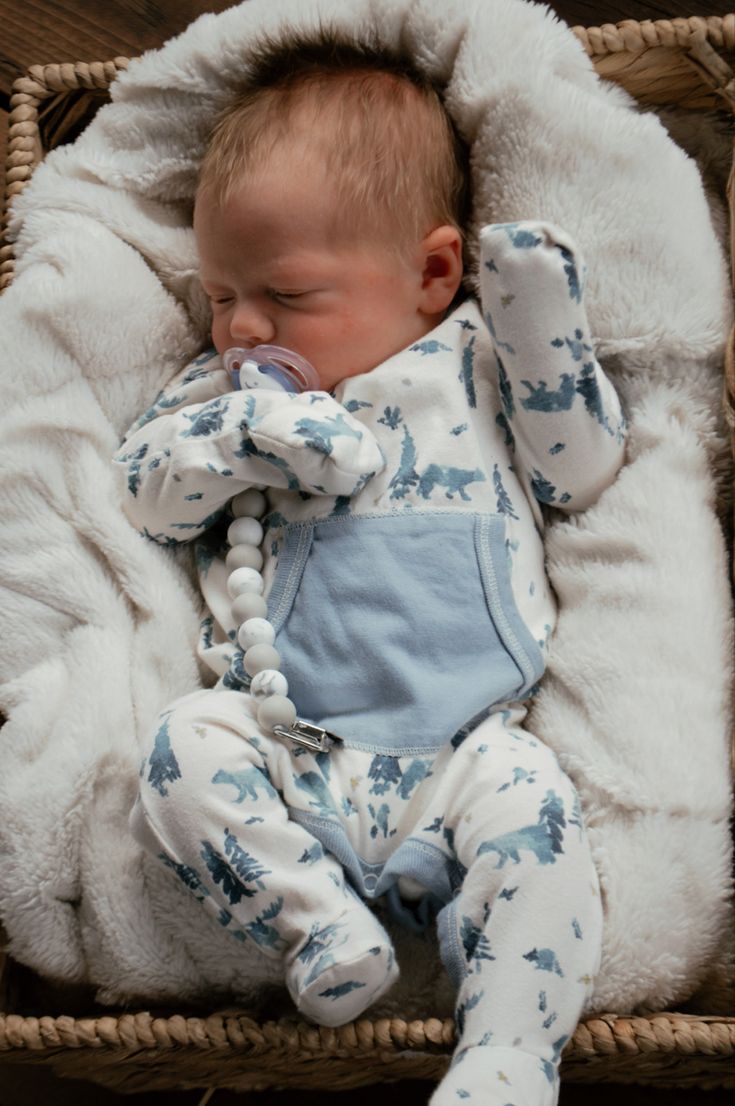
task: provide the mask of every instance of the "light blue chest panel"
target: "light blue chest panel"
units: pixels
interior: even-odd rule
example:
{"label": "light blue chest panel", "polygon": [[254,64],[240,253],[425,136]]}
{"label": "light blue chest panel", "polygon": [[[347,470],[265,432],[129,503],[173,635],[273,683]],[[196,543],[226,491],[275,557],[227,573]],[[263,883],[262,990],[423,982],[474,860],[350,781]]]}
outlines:
{"label": "light blue chest panel", "polygon": [[466,723],[495,703],[524,697],[544,670],[541,652],[518,613],[510,587],[503,516],[454,510],[336,517],[293,524],[286,529],[284,545],[269,598],[269,617],[277,632],[275,644],[299,715],[341,736],[349,746],[398,756],[439,749]]}

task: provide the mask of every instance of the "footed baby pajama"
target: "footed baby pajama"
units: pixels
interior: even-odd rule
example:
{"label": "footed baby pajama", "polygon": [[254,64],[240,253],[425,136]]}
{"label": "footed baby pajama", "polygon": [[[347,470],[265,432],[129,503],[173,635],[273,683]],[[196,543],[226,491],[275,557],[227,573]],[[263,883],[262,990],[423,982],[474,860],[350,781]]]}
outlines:
{"label": "footed baby pajama", "polygon": [[[613,481],[623,458],[624,422],[615,392],[595,360],[582,302],[583,276],[573,243],[553,226],[524,223],[485,228],[481,236],[481,305],[469,299],[424,338],[369,372],[340,382],[332,394],[235,391],[215,355],[205,355],[176,380],[132,429],[118,457],[129,518],[150,538],[166,545],[197,538],[197,565],[208,612],[201,625],[200,656],[219,678],[217,689],[189,695],[164,711],[143,768],[134,830],[239,940],[255,940],[267,955],[282,957],[291,994],[302,1012],[329,1025],[349,1020],[383,992],[395,975],[390,941],[362,900],[382,897],[407,925],[437,916],[442,956],[458,988],[458,1048],[451,1071],[436,1093],[436,1105],[466,1097],[501,1106],[550,1106],[556,1100],[558,1057],[588,994],[599,948],[601,908],[574,792],[549,750],[522,730],[523,706],[543,671],[556,612],[544,568],[542,504],[570,512],[587,507]],[[259,731],[226,587],[228,504],[238,493],[255,485],[266,488],[262,574],[275,643],[299,715],[340,737],[329,753],[316,754]],[[408,877],[427,891],[412,907],[400,898]]]}
{"label": "footed baby pajama", "polygon": [[[434,753],[394,756],[335,746],[327,753],[313,753],[259,732],[250,696],[224,690],[196,692],[172,705],[161,716],[155,744],[143,768],[140,795],[134,814],[134,831],[239,941],[254,940],[266,955],[283,958],[289,992],[302,1013],[326,1025],[341,1025],[362,1013],[396,978],[391,942],[379,922],[352,890],[369,900],[386,895],[395,916],[414,927],[436,916],[442,959],[457,988],[458,1050],[437,1102],[468,1098],[482,1103],[550,1106],[555,1101],[558,1055],[574,1029],[597,968],[602,927],[598,889],[574,789],[549,749],[521,729],[522,708],[499,710]],[[424,899],[411,905],[400,901],[397,880],[406,875],[426,889]]]}

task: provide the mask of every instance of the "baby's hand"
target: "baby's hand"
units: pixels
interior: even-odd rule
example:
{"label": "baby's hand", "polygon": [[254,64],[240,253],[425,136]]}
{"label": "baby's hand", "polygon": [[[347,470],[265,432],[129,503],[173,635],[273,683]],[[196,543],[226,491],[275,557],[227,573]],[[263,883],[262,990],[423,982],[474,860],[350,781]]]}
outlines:
{"label": "baby's hand", "polygon": [[548,316],[557,309],[563,316],[569,312],[570,301],[576,305],[581,304],[586,268],[575,242],[567,232],[552,223],[524,221],[513,223],[488,225],[481,231],[480,238],[483,259],[480,274],[483,305],[489,305],[493,317],[504,313],[513,303],[513,309],[527,312],[528,326],[532,327],[539,310]]}
{"label": "baby's hand", "polygon": [[[302,488],[320,494],[350,496],[362,488],[373,475],[385,467],[386,460],[371,430],[359,422],[331,397],[324,393],[305,392],[290,397],[285,405],[279,404],[260,416],[250,430],[251,440],[259,452],[278,458],[296,475]],[[318,403],[311,402],[316,396]]]}

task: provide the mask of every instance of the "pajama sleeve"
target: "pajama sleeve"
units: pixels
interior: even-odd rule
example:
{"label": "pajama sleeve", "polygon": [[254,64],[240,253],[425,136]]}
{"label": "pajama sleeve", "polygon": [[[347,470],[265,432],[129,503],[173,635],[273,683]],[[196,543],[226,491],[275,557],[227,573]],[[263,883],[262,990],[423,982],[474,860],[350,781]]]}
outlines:
{"label": "pajama sleeve", "polygon": [[570,512],[589,507],[614,479],[623,461],[625,424],[616,391],[596,361],[582,298],[584,271],[576,246],[566,233],[549,223],[526,222],[486,226],[481,234],[481,306],[495,348],[501,409],[498,419],[514,452],[514,467],[535,500]]}
{"label": "pajama sleeve", "polygon": [[216,521],[231,498],[247,488],[269,486],[313,494],[350,496],[386,465],[381,451],[370,430],[354,418],[327,393],[312,391],[299,394],[257,389],[229,392],[229,377],[221,367],[205,369],[195,363],[195,368],[173,383],[130,430],[114,460],[120,474],[125,511],[132,524],[147,536],[163,544],[180,543],[198,536]]}

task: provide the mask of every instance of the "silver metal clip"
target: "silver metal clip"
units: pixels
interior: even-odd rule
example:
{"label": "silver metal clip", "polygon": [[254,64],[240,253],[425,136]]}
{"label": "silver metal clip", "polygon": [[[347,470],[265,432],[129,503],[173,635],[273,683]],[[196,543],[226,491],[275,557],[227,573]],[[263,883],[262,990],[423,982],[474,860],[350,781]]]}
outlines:
{"label": "silver metal clip", "polygon": [[297,718],[290,727],[276,725],[272,731],[278,736],[289,740],[299,745],[316,752],[329,752],[334,744],[342,740],[339,736],[313,724]]}

